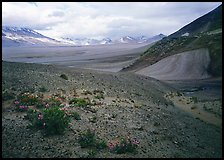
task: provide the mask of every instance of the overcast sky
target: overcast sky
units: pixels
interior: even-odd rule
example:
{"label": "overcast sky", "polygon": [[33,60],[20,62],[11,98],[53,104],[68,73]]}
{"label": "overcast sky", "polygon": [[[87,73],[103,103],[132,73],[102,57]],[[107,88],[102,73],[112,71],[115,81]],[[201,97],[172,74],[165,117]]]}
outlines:
{"label": "overcast sky", "polygon": [[100,39],[105,37],[109,37],[113,39],[127,35],[132,36],[142,36],[140,35],[151,36],[162,33],[168,35],[176,31],[182,27],[219,6],[223,2],[2,2],[2,25],[22,27],[29,27],[47,36],[54,38],[62,37],[77,38],[95,38]]}

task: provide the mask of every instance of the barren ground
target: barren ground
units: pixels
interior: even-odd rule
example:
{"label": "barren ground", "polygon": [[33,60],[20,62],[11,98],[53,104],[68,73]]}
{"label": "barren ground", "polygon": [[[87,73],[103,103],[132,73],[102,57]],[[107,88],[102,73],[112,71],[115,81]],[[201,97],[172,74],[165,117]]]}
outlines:
{"label": "barren ground", "polygon": [[[84,95],[82,91],[87,90],[92,92],[95,88],[104,91],[105,99],[99,101],[101,105],[92,106],[88,106],[93,109],[72,108],[80,114],[81,121],[72,120],[64,135],[60,135],[45,137],[38,131],[34,131],[28,128],[29,121],[24,119],[26,113],[17,112],[14,107],[13,100],[2,101],[2,157],[34,157],[38,158],[53,157],[69,157],[73,158],[86,157],[101,157],[106,158],[110,157],[155,158],[159,157],[184,158],[197,157],[222,158],[222,126],[218,123],[211,123],[207,121],[199,116],[195,116],[179,107],[177,101],[181,99],[186,102],[187,97],[175,95],[176,91],[183,92],[177,87],[178,83],[171,84],[159,81],[149,77],[127,73],[112,73],[73,68],[60,67],[49,65],[3,62],[2,67],[2,92],[6,91],[16,95],[22,92],[27,91],[39,94],[39,89],[43,87],[47,88],[48,92],[42,92],[46,96],[55,93],[62,94],[68,99],[74,96],[74,89],[80,97],[85,97],[94,98],[89,95]],[[138,139],[140,143],[136,154],[129,153],[125,154],[118,154],[112,153],[107,150],[98,151],[95,155],[91,155],[91,149],[85,149],[81,148],[78,142],[79,133],[88,129],[93,129],[99,137],[108,141],[117,139],[121,137],[129,136]],[[200,109],[205,113],[212,115],[220,120],[222,116],[220,112],[222,99],[218,98],[221,92],[215,92],[208,97],[199,96],[196,109]],[[68,81],[60,78],[61,73],[68,75]],[[96,117],[96,123],[91,122],[91,117]],[[165,96],[171,93],[173,96],[169,99]],[[208,92],[208,90],[200,90],[200,92]],[[206,101],[205,107],[201,106]],[[220,91],[222,88],[216,88]]]}

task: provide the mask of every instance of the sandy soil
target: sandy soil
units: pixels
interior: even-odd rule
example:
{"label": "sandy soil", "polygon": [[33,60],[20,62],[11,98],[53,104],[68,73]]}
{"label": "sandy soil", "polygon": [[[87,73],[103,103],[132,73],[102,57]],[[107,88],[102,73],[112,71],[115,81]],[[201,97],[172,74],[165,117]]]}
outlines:
{"label": "sandy soil", "polygon": [[167,57],[154,64],[144,68],[136,72],[138,74],[144,75],[155,78],[161,80],[178,80],[199,79],[205,79],[210,77],[211,76],[207,73],[207,69],[210,62],[209,52],[208,49],[196,49],[198,50],[194,50],[185,52]]}
{"label": "sandy soil", "polygon": [[[3,62],[2,77],[2,92],[8,92],[16,95],[25,91],[31,91],[35,94],[39,94],[39,87],[46,87],[49,91],[42,93],[46,96],[55,93],[64,95],[68,99],[74,96],[74,89],[79,96],[93,98],[89,95],[84,95],[82,91],[87,90],[92,92],[95,88],[104,91],[105,100],[100,100],[100,106],[88,106],[93,109],[74,108],[81,116],[81,121],[72,120],[64,135],[44,137],[39,131],[34,131],[27,128],[29,121],[23,118],[27,113],[16,112],[14,108],[13,100],[7,100],[2,102],[2,157],[25,157],[48,158],[46,157],[70,158],[91,157],[91,149],[85,149],[81,148],[78,142],[79,133],[89,128],[94,130],[99,137],[108,141],[117,139],[120,137],[128,136],[139,139],[140,143],[136,154],[129,153],[125,154],[110,153],[108,149],[97,152],[93,157],[110,158],[160,158],[164,157],[173,158],[193,158],[197,157],[204,158],[222,158],[222,126],[206,122],[198,118],[178,107],[177,103],[173,102],[164,95],[179,91],[168,83],[162,82],[149,77],[127,73],[113,73],[55,66],[49,65],[14,63]],[[209,110],[210,104],[205,107],[209,114],[215,114],[220,117],[220,103],[211,101],[215,104]],[[61,73],[68,75],[68,81],[60,78]],[[89,120],[95,116],[97,120],[94,124]]]}

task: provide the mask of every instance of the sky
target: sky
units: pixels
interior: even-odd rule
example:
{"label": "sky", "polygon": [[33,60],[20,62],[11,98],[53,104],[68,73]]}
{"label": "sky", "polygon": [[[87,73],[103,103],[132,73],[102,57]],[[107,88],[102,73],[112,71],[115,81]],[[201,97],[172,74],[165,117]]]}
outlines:
{"label": "sky", "polygon": [[207,13],[219,6],[223,2],[2,2],[2,23],[4,26],[27,27],[52,38],[90,38],[100,39],[105,38],[117,39],[117,38],[125,36],[131,36],[135,37],[140,36],[145,36],[150,37],[161,33],[167,35],[171,34],[194,20]]}

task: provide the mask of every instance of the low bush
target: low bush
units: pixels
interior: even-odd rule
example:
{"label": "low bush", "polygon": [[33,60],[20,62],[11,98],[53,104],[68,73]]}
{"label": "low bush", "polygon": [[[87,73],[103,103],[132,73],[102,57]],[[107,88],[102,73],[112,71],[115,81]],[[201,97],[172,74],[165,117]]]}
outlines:
{"label": "low bush", "polygon": [[71,118],[72,117],[77,120],[81,120],[80,115],[76,112],[72,112],[71,114]]}
{"label": "low bush", "polygon": [[95,132],[94,132],[89,129],[88,130],[82,133],[81,134],[79,138],[79,143],[82,149],[83,148],[90,147],[94,147],[96,143],[96,141]]}
{"label": "low bush", "polygon": [[68,126],[69,122],[70,122],[70,118],[66,115],[64,110],[60,110],[60,108],[58,107],[52,107],[54,108],[44,109],[43,112],[43,126],[45,126],[45,130],[47,134],[62,134]]}
{"label": "low bush", "polygon": [[62,110],[58,107],[51,107],[53,108],[46,109],[46,108],[40,111],[35,110],[31,109],[28,110],[26,118],[30,120],[31,122],[31,126],[34,128],[38,129],[42,129],[46,135],[62,134],[68,126],[69,122],[70,122],[70,118],[66,115],[64,110]]}
{"label": "low bush", "polygon": [[82,148],[86,148],[90,147],[94,149],[101,150],[107,148],[107,144],[106,140],[102,140],[98,139],[98,136],[97,138],[95,132],[90,130],[89,128],[87,131],[81,133],[79,139],[79,143]]}
{"label": "low bush", "polygon": [[34,95],[29,93],[26,93],[18,95],[17,100],[18,101],[20,102],[20,105],[25,105],[29,106],[38,104],[39,102],[40,104],[41,99],[36,95]]}
{"label": "low bush", "polygon": [[65,74],[61,74],[60,77],[66,80],[68,80],[68,78]]}
{"label": "low bush", "polygon": [[84,99],[73,98],[73,99],[69,101],[69,104],[71,104],[71,106],[78,106],[85,107],[90,103],[88,102]]}
{"label": "low bush", "polygon": [[132,140],[128,138],[129,139],[126,139],[122,138],[119,142],[118,140],[116,141],[110,142],[108,148],[109,146],[110,151],[118,154],[121,154],[129,152],[130,153],[135,153],[138,151],[136,150],[138,145],[139,145],[139,141],[136,139],[132,139]]}

